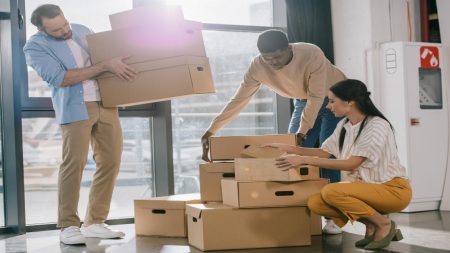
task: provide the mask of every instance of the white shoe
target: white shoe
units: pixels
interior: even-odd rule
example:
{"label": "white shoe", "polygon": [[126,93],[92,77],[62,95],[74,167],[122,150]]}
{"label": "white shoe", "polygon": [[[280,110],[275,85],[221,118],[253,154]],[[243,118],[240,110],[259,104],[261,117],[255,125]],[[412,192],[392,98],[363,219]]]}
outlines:
{"label": "white shoe", "polygon": [[86,239],[82,234],[80,230],[77,226],[69,226],[71,227],[64,228],[60,233],[60,241],[65,244],[69,245],[76,244],[84,244],[86,243]]}
{"label": "white shoe", "polygon": [[342,229],[335,224],[332,219],[325,219],[325,225],[322,230],[324,234],[329,234],[333,235],[340,234],[342,233]]}
{"label": "white shoe", "polygon": [[126,234],[120,231],[110,229],[107,225],[103,223],[104,224],[93,224],[88,226],[84,226],[84,224],[81,228],[81,233],[82,233],[84,237],[93,237],[105,239],[120,238],[124,237],[125,235]]}

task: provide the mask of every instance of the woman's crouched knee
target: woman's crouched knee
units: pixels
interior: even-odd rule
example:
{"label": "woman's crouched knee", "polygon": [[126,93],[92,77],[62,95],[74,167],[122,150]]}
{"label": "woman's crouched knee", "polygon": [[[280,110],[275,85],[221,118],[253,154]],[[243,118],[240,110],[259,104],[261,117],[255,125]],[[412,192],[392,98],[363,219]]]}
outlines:
{"label": "woman's crouched knee", "polygon": [[323,206],[323,204],[324,204],[320,193],[315,193],[317,194],[312,195],[308,198],[308,202],[307,204],[309,209],[315,213],[319,213]]}

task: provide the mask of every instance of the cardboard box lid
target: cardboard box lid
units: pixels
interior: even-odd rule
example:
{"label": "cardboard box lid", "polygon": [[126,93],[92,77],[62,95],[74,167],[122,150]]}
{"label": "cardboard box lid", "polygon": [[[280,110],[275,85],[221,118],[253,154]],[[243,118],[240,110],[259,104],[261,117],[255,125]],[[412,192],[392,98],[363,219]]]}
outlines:
{"label": "cardboard box lid", "polygon": [[[184,65],[202,65],[198,67],[209,65],[209,61],[207,57],[191,56],[184,55],[184,56],[165,58],[154,60],[136,63],[131,63],[127,60],[124,61],[135,69],[138,73],[142,72],[155,70]],[[115,77],[114,73],[106,72],[105,73],[95,78],[97,79]],[[215,92],[214,90],[210,92]]]}
{"label": "cardboard box lid", "polygon": [[187,215],[198,219],[201,218],[202,212],[207,211],[213,209],[217,210],[218,209],[232,209],[234,208],[221,204],[223,203],[215,202],[211,202],[213,203],[203,204],[187,204],[186,207],[186,213]]}
{"label": "cardboard box lid", "polygon": [[217,163],[206,163],[200,164],[200,168],[203,170],[204,170],[209,173],[234,173],[234,162],[219,162]]}
{"label": "cardboard box lid", "polygon": [[276,142],[289,144],[296,145],[296,134],[271,134],[269,135],[258,135],[236,136],[212,136],[209,138],[210,148],[210,156],[213,161],[224,160],[231,160],[239,156],[239,154],[245,147],[249,147],[251,145],[259,145]]}
{"label": "cardboard box lid", "polygon": [[199,192],[194,194],[185,194],[175,195],[145,199],[135,199],[134,201],[135,205],[137,205],[142,208],[155,209],[159,209],[178,210],[182,209],[184,210],[187,203],[201,203],[200,196]]}
{"label": "cardboard box lid", "polygon": [[[92,65],[115,57],[119,57],[132,56],[124,61],[128,64],[143,62],[152,59],[159,59],[189,53],[187,54],[206,57],[201,28],[203,24],[193,21],[183,21],[172,26],[158,27],[150,29],[144,26],[139,26],[101,32],[87,35],[86,38],[88,44]],[[109,43],[106,48],[105,43]]]}
{"label": "cardboard box lid", "polygon": [[152,4],[117,13],[109,15],[110,23],[112,29],[118,29],[135,26],[144,25],[148,27],[151,26],[155,26],[159,25],[163,23],[174,23],[182,21],[184,18],[181,6],[177,5],[157,4]]}
{"label": "cardboard box lid", "polygon": [[286,152],[272,147],[263,147],[255,145],[251,145],[240,152],[240,157],[245,158],[276,158],[286,154]]}

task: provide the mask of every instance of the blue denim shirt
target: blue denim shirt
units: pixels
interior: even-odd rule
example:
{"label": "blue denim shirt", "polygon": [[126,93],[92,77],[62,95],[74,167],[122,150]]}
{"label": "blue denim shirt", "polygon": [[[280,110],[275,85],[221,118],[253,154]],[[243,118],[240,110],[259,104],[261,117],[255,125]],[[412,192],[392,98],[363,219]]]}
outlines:
{"label": "blue denim shirt", "polygon": [[[66,73],[70,69],[78,68],[74,57],[65,40],[57,40],[43,32],[39,32],[30,37],[24,47],[24,51],[27,64],[33,68],[43,80],[47,82],[52,91],[52,99],[53,107],[55,111],[56,119],[59,124],[64,124],[89,119],[83,95],[83,87],[81,82],[70,86],[60,87]],[[88,52],[86,35],[91,34],[92,30],[84,26],[77,24],[71,24],[72,32],[72,39]]]}

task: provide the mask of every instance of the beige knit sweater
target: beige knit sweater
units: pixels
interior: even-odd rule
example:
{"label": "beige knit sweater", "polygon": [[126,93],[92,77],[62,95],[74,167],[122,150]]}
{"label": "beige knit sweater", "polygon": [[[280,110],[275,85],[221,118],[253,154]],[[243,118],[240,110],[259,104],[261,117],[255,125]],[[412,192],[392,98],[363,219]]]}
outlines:
{"label": "beige knit sweater", "polygon": [[257,56],[252,62],[244,77],[243,81],[235,94],[224,108],[212,122],[208,130],[214,134],[238,115],[249,102],[252,97],[258,90],[262,84],[267,86],[280,95],[292,99],[307,99],[307,103],[301,117],[300,127],[298,132],[305,134],[312,128],[324,99],[327,95],[329,87],[335,83],[344,79],[344,74],[336,67],[329,62],[319,47],[308,43],[292,43],[293,57],[289,64],[278,70],[274,69],[264,62],[261,56]]}

